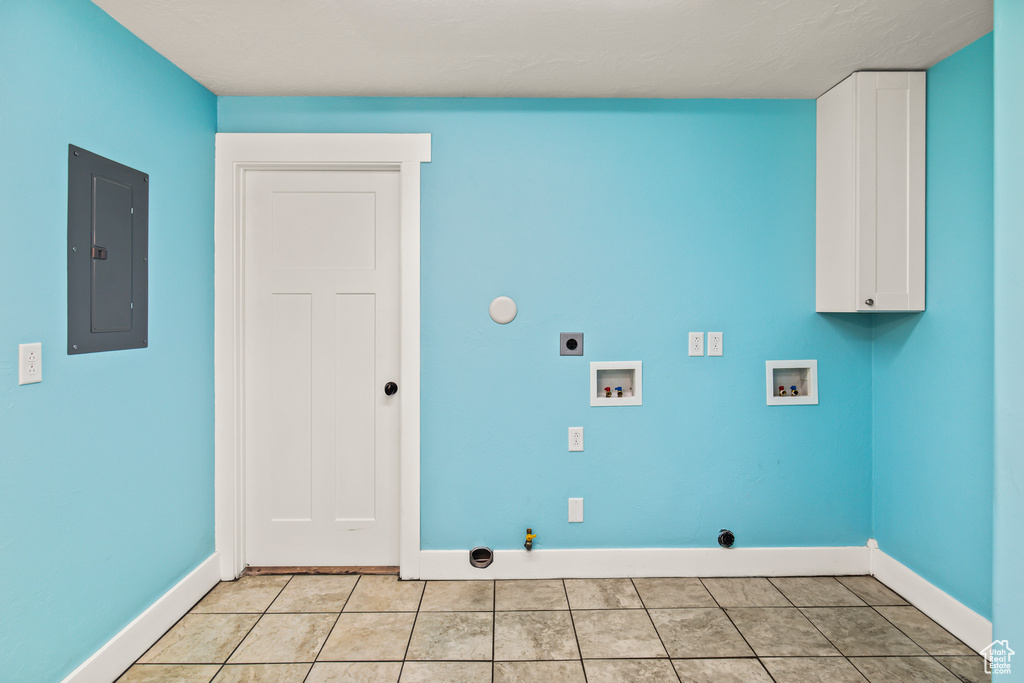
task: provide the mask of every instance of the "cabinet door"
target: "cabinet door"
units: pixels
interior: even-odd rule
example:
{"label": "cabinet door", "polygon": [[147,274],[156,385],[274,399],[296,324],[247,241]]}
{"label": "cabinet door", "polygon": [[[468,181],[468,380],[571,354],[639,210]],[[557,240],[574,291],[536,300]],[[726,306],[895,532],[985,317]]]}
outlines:
{"label": "cabinet door", "polygon": [[925,74],[921,72],[872,72],[857,74],[857,149],[858,153],[856,301],[857,310],[900,311],[924,310],[925,224]]}

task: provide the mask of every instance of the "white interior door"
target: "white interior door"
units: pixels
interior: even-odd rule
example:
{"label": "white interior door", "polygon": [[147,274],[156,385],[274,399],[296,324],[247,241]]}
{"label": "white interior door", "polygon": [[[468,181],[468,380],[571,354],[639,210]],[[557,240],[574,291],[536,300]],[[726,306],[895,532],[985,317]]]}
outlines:
{"label": "white interior door", "polygon": [[398,171],[346,170],[262,170],[247,172],[244,191],[245,322],[244,327],[245,403],[245,563],[255,566],[341,566],[398,565],[399,555],[399,416],[401,391],[388,397],[383,390],[386,382],[398,382],[400,339],[399,262],[400,180]]}

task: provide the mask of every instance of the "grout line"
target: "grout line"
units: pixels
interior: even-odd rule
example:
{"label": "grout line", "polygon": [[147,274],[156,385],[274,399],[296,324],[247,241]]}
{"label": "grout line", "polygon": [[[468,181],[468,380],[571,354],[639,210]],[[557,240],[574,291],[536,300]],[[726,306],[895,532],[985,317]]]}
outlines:
{"label": "grout line", "polygon": [[293,579],[294,579],[294,575],[290,575],[287,581],[283,584],[278,592],[274,596],[267,607],[264,611],[264,613],[267,613],[276,601],[290,584]]}
{"label": "grout line", "polygon": [[[308,671],[303,679],[303,683],[307,680],[311,672],[330,637],[338,623],[340,617],[355,591],[362,577],[358,576],[356,582],[352,587],[347,596],[332,625],[330,630],[327,632],[327,636],[315,655]],[[320,612],[309,612],[313,614],[320,614]]]}
{"label": "grout line", "polygon": [[717,606],[727,618],[729,622],[740,636],[749,649],[770,679],[775,682],[775,678],[761,660],[761,658],[750,644],[746,637],[733,620],[726,609],[721,605],[711,590],[707,586],[701,578],[697,577],[701,584],[711,597]]}
{"label": "grout line", "polygon": [[491,668],[491,681],[493,681],[495,674],[496,644],[496,617],[497,613],[496,606],[496,580],[492,580],[492,645]]}
{"label": "grout line", "polygon": [[[833,577],[863,602],[865,606],[873,607],[878,606],[914,606],[910,601],[871,574],[865,575],[846,575]],[[902,603],[880,602],[869,602],[868,598],[851,588],[841,581],[842,578],[867,578],[872,579],[881,586],[884,590],[900,599]]]}
{"label": "grout line", "polygon": [[221,664],[222,668],[235,653],[241,645],[249,636],[254,630],[256,626],[267,612],[262,613],[236,645]]}
{"label": "grout line", "polygon": [[172,630],[180,624],[185,618],[193,613],[192,610],[220,585],[225,582],[219,581],[215,585],[208,590],[204,595],[163,633],[159,636],[155,642],[151,645],[137,658],[129,666],[125,671],[121,672],[116,680],[120,680],[133,666],[139,665],[139,660],[143,657],[161,640]]}
{"label": "grout line", "polygon": [[[257,619],[228,655],[223,662],[215,662],[203,663],[203,665],[215,665],[219,666],[216,676],[222,671],[230,658],[253,630],[262,618],[262,617],[284,589],[290,582],[293,577],[291,575],[288,580],[282,585],[280,590],[274,595],[266,609],[259,613],[253,612],[247,612],[243,613],[235,612],[224,612],[194,613],[193,609],[221,585],[229,583],[236,584],[243,577],[239,577],[233,581],[229,582],[220,581],[215,585],[205,594],[178,620],[156,641],[158,642],[187,617],[191,615],[212,614],[238,614],[247,615],[258,614],[260,615]],[[138,665],[138,660],[152,649],[155,643],[132,664],[132,666]],[[122,676],[127,672],[122,672]],[[163,661],[159,664],[165,664]]]}
{"label": "grout line", "polygon": [[[798,612],[816,629],[829,644],[839,652],[841,658],[847,661],[850,666],[853,667],[866,681],[866,678],[843,651],[837,646],[835,642],[827,636],[815,622],[813,622],[801,607],[797,607]],[[854,608],[858,608],[858,606],[851,606]]]}
{"label": "grout line", "polygon": [[574,615],[572,609],[564,579],[560,580],[561,581],[566,600],[567,607],[571,622],[579,656],[579,660],[584,678],[584,683],[588,683],[587,674],[582,655],[582,649],[579,642],[579,637],[575,625]]}
{"label": "grout line", "polygon": [[980,653],[972,656],[964,655],[944,655],[932,656],[937,662],[958,679],[969,683],[970,679],[966,679],[954,671],[942,661],[938,657],[981,657]]}
{"label": "grout line", "polygon": [[807,609],[814,609],[819,607],[795,607],[798,611],[822,636],[833,647],[839,652],[841,656],[846,657],[846,656],[833,640],[827,636],[815,622],[811,620],[804,610]]}
{"label": "grout line", "polygon": [[[792,607],[797,607],[795,603],[771,580],[771,577],[764,577],[767,581],[786,601]],[[775,577],[778,578],[783,578],[781,577]]]}
{"label": "grout line", "polygon": [[677,679],[681,682],[680,676],[674,665],[670,654],[661,634],[653,620],[640,592],[636,586],[634,578],[630,576],[629,580],[637,596],[640,601],[645,613],[661,644],[665,652],[668,663]]}
{"label": "grout line", "polygon": [[399,672],[399,681],[404,671],[404,667],[407,660],[409,649],[411,646],[411,641],[415,631],[426,590],[429,581],[423,581],[420,598],[415,614],[413,623],[407,643],[405,651],[402,658],[402,665]]}
{"label": "grout line", "polygon": [[[901,628],[878,610],[877,606],[871,605],[871,609],[888,623],[890,624],[924,652],[927,656],[935,660],[939,665],[948,670],[956,676],[959,677],[959,675],[954,673],[940,661],[929,651],[908,633]],[[959,643],[967,647],[964,643],[936,623],[935,625]],[[919,612],[921,611],[912,605],[908,605]],[[909,656],[922,656],[920,655],[906,655]],[[923,615],[927,618],[930,619],[927,615]],[[942,654],[937,656],[943,656]],[[955,654],[950,656],[956,656]],[[960,656],[966,656],[965,654]],[[934,620],[932,620],[934,624]]]}
{"label": "grout line", "polygon": [[[222,670],[241,645],[251,634],[273,604],[283,591],[286,586],[290,583],[294,575],[288,577],[288,579],[281,587],[271,600],[270,602],[246,633],[239,641],[221,664]],[[241,576],[236,581],[241,580]],[[219,669],[218,676],[220,671]]]}

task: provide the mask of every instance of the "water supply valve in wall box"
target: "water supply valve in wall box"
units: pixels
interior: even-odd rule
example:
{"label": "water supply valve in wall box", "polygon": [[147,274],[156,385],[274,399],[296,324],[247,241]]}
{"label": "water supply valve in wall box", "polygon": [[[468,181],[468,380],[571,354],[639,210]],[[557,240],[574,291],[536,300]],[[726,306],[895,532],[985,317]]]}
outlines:
{"label": "water supply valve in wall box", "polygon": [[560,333],[560,355],[565,356],[583,356],[583,333]]}
{"label": "water supply valve in wall box", "polygon": [[642,361],[601,361],[590,363],[590,406],[642,406]]}

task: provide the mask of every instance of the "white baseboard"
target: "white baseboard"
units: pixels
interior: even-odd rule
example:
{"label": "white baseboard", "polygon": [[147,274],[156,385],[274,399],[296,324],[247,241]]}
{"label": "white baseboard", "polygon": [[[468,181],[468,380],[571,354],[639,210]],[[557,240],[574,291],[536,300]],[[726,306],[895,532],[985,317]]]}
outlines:
{"label": "white baseboard", "polygon": [[746,548],[732,549],[710,548],[597,549],[495,550],[493,563],[483,570],[470,566],[468,550],[420,551],[420,579],[508,579],[697,576],[706,577],[745,576],[843,575],[869,574],[870,566],[869,549],[864,546],[857,547],[779,548]]}
{"label": "white baseboard", "polygon": [[875,577],[976,651],[988,646],[993,639],[991,622],[958,601],[879,549],[873,541],[868,543],[871,550],[871,572]]}
{"label": "white baseboard", "polygon": [[63,683],[109,683],[119,676],[148,649],[200,599],[221,579],[218,555],[214,553],[161,597],[64,679]]}

